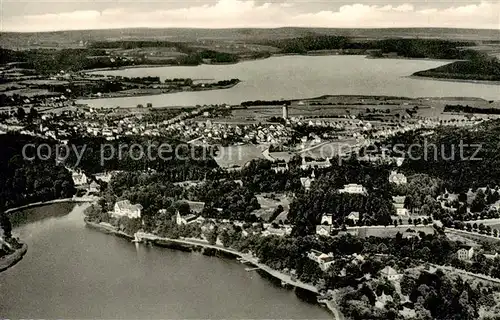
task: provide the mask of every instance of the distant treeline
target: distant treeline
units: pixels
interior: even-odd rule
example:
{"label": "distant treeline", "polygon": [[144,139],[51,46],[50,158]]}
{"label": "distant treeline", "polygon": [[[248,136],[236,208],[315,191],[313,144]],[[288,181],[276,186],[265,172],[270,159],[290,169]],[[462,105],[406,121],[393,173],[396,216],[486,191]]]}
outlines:
{"label": "distant treeline", "polygon": [[450,64],[427,70],[414,73],[414,75],[419,76],[435,78],[449,78],[465,80],[475,80],[496,81],[500,81],[500,62],[495,58],[484,55],[477,54],[475,57],[467,61],[457,61]]}
{"label": "distant treeline", "polygon": [[96,42],[91,44],[91,48],[99,49],[103,48],[110,49],[127,49],[165,47],[174,48],[180,52],[184,53],[187,55],[177,58],[177,63],[184,65],[198,65],[202,63],[204,59],[209,59],[215,63],[233,63],[238,61],[238,56],[230,53],[214,51],[212,50],[200,50],[189,45],[189,43],[182,42],[160,41],[112,41],[108,42]]}
{"label": "distant treeline", "polygon": [[465,106],[461,105],[446,105],[444,109],[444,112],[461,112],[466,113],[487,114],[500,114],[500,109],[492,108],[480,108],[472,107],[468,105]]}
{"label": "distant treeline", "polygon": [[128,82],[143,84],[157,84],[161,83],[161,81],[160,77],[156,76],[146,76],[144,77],[117,77],[117,79],[122,80]]}
{"label": "distant treeline", "polygon": [[240,82],[240,80],[238,79],[233,79],[235,78],[228,80],[222,80],[215,83],[216,86],[226,86],[236,84]]}
{"label": "distant treeline", "polygon": [[25,62],[24,67],[29,69],[33,69],[42,74],[56,73],[62,70],[67,71],[75,71],[92,69],[97,68],[102,68],[119,67],[133,65],[134,62],[121,59],[117,59],[111,60],[104,50],[98,49],[64,49],[60,50],[48,49],[37,49],[22,51],[17,51],[0,48],[0,64],[6,64],[10,62]]}
{"label": "distant treeline", "polygon": [[270,101],[262,100],[257,100],[253,101],[245,101],[241,103],[241,106],[246,106],[244,107],[253,106],[274,106],[281,105],[279,106],[286,105],[290,105],[291,103],[291,101],[287,100],[268,100]]}
{"label": "distant treeline", "polygon": [[[132,60],[125,57],[116,56],[110,56],[105,50],[92,48],[70,49],[54,50],[56,49],[35,49],[22,51],[18,51],[0,48],[0,65],[4,65],[12,62],[24,62],[23,67],[29,69],[33,69],[40,74],[49,74],[56,73],[60,71],[75,71],[104,68],[117,68],[135,65],[148,64],[164,65],[168,63],[164,61],[151,60],[144,57],[136,57]],[[173,62],[179,65],[198,65],[203,63],[205,59],[209,59],[211,63],[234,63],[239,61],[238,55],[210,50],[195,51],[190,49],[182,50],[188,55],[179,57]],[[115,46],[115,42],[109,42],[109,46]]]}
{"label": "distant treeline", "polygon": [[147,40],[143,41],[137,40],[125,41],[103,41],[93,42],[90,46],[90,48],[99,49],[125,49],[148,48],[161,47],[176,48],[182,52],[188,53],[194,51],[187,43],[183,42],[159,41],[155,41]]}
{"label": "distant treeline", "polygon": [[456,41],[433,39],[394,39],[372,40],[368,41],[356,40],[343,36],[315,35],[310,36],[288,39],[274,40],[262,42],[268,45],[278,47],[284,53],[293,53],[304,54],[309,51],[320,50],[351,49],[374,50],[378,50],[382,53],[388,53],[392,52],[396,53],[400,56],[414,58],[456,59],[469,59],[475,55],[475,51],[459,49],[459,48],[476,45],[472,42]]}

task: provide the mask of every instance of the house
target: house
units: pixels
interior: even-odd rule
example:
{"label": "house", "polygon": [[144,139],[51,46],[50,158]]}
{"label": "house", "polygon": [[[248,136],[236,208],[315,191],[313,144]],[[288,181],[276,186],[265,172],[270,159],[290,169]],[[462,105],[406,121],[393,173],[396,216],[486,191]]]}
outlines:
{"label": "house", "polygon": [[302,161],[301,168],[302,170],[306,170],[310,168],[326,168],[331,167],[331,163],[329,158],[325,158],[327,159],[324,161],[313,161],[307,162],[305,159],[305,157],[302,157]]}
{"label": "house", "polygon": [[176,224],[179,225],[183,225],[195,222],[197,220],[197,216],[193,214],[189,214],[184,216],[181,216],[179,212],[177,210],[176,217]]}
{"label": "house", "polygon": [[333,253],[325,254],[319,251],[312,249],[311,250],[308,254],[308,258],[316,262],[323,271],[326,271],[334,262]]}
{"label": "house", "polygon": [[89,193],[99,193],[100,189],[100,185],[94,181],[90,184],[89,189]]}
{"label": "house", "polygon": [[355,224],[357,224],[359,220],[359,212],[351,212],[347,217],[346,219],[348,220],[352,220]]}
{"label": "house", "polygon": [[382,270],[381,271],[381,275],[391,281],[396,281],[400,279],[401,277],[401,275],[393,268],[389,266],[387,266]]}
{"label": "house", "polygon": [[333,218],[332,214],[323,214],[321,220],[320,224],[323,225],[332,225],[333,222]]}
{"label": "house", "polygon": [[316,228],[316,233],[317,235],[328,236],[331,234],[332,227],[329,225],[317,225]]}
{"label": "house", "polygon": [[354,184],[347,184],[346,186],[345,184],[343,189],[339,189],[339,193],[362,194],[366,194],[367,193],[366,188],[365,189],[362,185]]}
{"label": "house", "polygon": [[408,216],[409,214],[409,210],[404,207],[405,205],[405,201],[406,197],[404,196],[393,196],[393,205],[396,210],[397,215],[400,216]]}
{"label": "house", "polygon": [[275,164],[273,164],[271,169],[276,173],[280,173],[285,172],[289,170],[288,163],[279,162]]}
{"label": "house", "polygon": [[407,183],[407,179],[405,175],[397,172],[398,171],[391,171],[390,175],[389,176],[389,182],[398,185],[402,185]]}
{"label": "house", "polygon": [[138,204],[132,205],[129,200],[123,200],[115,203],[114,207],[114,211],[112,212],[112,216],[115,217],[123,217],[125,216],[129,218],[140,218],[141,216],[141,210],[143,209],[142,205]]}
{"label": "house", "polygon": [[205,206],[205,202],[201,202],[185,200],[183,200],[181,201],[188,204],[191,211],[198,214],[202,212]]}
{"label": "house", "polygon": [[310,190],[310,187],[312,183],[315,179],[315,176],[314,171],[313,171],[310,178],[309,177],[305,177],[301,178],[300,179],[302,185],[306,190],[306,191]]}
{"label": "house", "polygon": [[320,260],[319,265],[321,270],[326,271],[330,268],[330,266],[334,264],[335,262],[335,260],[333,256],[329,256],[325,257],[322,257]]}
{"label": "house", "polygon": [[78,172],[74,171],[73,173],[72,171],[72,178],[75,186],[79,186],[87,184],[88,182],[87,176],[82,172]]}
{"label": "house", "polygon": [[459,260],[466,261],[471,260],[474,254],[474,248],[471,246],[467,246],[462,248],[457,251],[457,257]]}

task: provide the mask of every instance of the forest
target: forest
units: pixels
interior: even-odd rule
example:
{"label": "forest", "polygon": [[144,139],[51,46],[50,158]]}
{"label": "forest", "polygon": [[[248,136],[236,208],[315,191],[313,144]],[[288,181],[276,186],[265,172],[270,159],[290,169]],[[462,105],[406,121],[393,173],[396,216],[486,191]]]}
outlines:
{"label": "forest", "polygon": [[29,160],[23,160],[22,149],[25,144],[39,144],[48,142],[33,137],[17,134],[7,134],[0,135],[0,204],[2,210],[13,207],[24,205],[32,202],[45,201],[54,199],[71,197],[75,192],[73,181],[70,173],[62,166],[57,166],[54,161],[47,162],[39,159]]}
{"label": "forest", "polygon": [[480,108],[474,107],[467,105],[451,105],[447,104],[444,108],[443,112],[455,112],[471,114],[489,114],[493,115],[496,114],[500,114],[500,109],[496,108]]}
{"label": "forest", "polygon": [[[202,179],[218,166],[210,152],[201,147],[189,145],[179,141],[169,139],[135,136],[127,136],[113,141],[109,141],[101,137],[72,137],[67,144],[75,146],[79,152],[83,152],[83,156],[78,165],[84,172],[94,173],[117,170],[132,171],[158,171],[168,176],[171,182]],[[67,160],[68,165],[73,166],[77,163],[76,153],[72,152]],[[171,147],[161,147],[162,145]]]}
{"label": "forest", "polygon": [[[475,126],[475,129],[455,127],[439,127],[430,135],[421,135],[426,130],[420,130],[399,134],[377,144],[379,146],[388,146],[389,151],[388,155],[401,156],[400,151],[404,151],[405,160],[400,169],[407,174],[424,173],[440,179],[444,182],[444,186],[448,191],[457,193],[466,192],[471,188],[475,190],[480,187],[489,186],[493,188],[500,184],[500,160],[498,156],[500,143],[500,120],[492,120]],[[411,149],[411,155],[408,146],[416,145],[421,147]],[[398,145],[405,148],[396,147]]]}
{"label": "forest", "polygon": [[[466,61],[457,61],[446,65],[431,69],[414,73],[415,76],[429,77],[434,78],[450,78],[464,80],[500,81],[500,63],[497,58],[485,56],[478,54],[471,59]],[[483,113],[482,111],[477,113]]]}
{"label": "forest", "polygon": [[305,54],[309,51],[320,50],[350,49],[371,50],[378,50],[383,53],[395,52],[398,56],[414,58],[453,59],[467,59],[476,54],[471,50],[463,50],[459,48],[475,45],[471,42],[442,40],[436,39],[410,39],[400,38],[376,40],[358,40],[343,36],[334,36],[314,34],[308,36],[296,38],[266,41],[265,44],[275,46],[281,49],[282,52],[287,53]]}

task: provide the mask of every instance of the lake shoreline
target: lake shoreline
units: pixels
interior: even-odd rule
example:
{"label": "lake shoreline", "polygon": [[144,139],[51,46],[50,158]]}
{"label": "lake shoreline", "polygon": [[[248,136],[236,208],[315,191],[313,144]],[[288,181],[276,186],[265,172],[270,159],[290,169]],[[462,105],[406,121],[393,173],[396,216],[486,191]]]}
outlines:
{"label": "lake shoreline", "polygon": [[181,90],[183,89],[163,91],[162,89],[141,89],[145,91],[143,92],[130,93],[124,92],[117,92],[107,95],[103,94],[103,95],[99,97],[95,96],[81,97],[75,100],[86,100],[103,99],[107,99],[133,97],[149,96],[153,96],[167,94],[173,94],[183,92],[199,92],[204,91],[223,90],[232,88],[241,82],[239,79],[236,83],[224,86],[218,86],[207,88],[202,88],[191,90]]}
{"label": "lake shoreline", "polygon": [[415,79],[420,80],[432,80],[448,82],[469,83],[477,84],[494,85],[500,85],[500,81],[492,80],[477,80],[469,79],[471,80],[464,79],[448,78],[444,78],[429,76],[424,76],[413,74],[406,77],[407,78]]}
{"label": "lake shoreline", "polygon": [[[204,240],[173,239],[160,237],[143,233],[139,235],[144,236],[141,240],[146,240],[146,242],[161,248],[166,248],[188,252],[193,252],[198,251],[205,255],[220,257],[241,261],[258,268],[263,274],[259,273],[270,280],[281,281],[282,286],[303,290],[318,297],[319,293],[316,287],[311,285],[299,283],[298,287],[280,272],[272,269],[257,262],[252,260],[248,255],[233,250],[229,248],[225,248],[215,245],[211,245],[202,241]],[[86,226],[95,230],[133,241],[136,237],[118,230],[114,226],[94,222],[84,219]],[[320,303],[316,300],[316,304],[327,308],[332,315],[337,319],[343,319],[339,309],[337,309],[335,304],[329,303]]]}
{"label": "lake shoreline", "polygon": [[53,200],[36,202],[27,204],[25,205],[12,208],[5,210],[5,213],[8,214],[19,211],[32,208],[37,207],[53,204],[62,203],[79,203],[92,202],[97,200],[99,198],[90,198],[75,197],[71,198],[55,199]]}
{"label": "lake shoreline", "polygon": [[2,272],[12,267],[22,260],[22,259],[27,252],[28,248],[27,244],[23,243],[21,247],[22,248],[17,249],[12,253],[1,258],[0,259],[0,272]]}
{"label": "lake shoreline", "polygon": [[[211,63],[207,64],[203,63],[196,65],[185,65],[169,64],[161,65],[151,64],[124,66],[115,68],[111,67],[82,70],[85,73],[97,73],[101,71],[128,70],[126,69],[147,68],[174,67],[198,67],[202,65],[233,65],[251,61],[264,60],[275,57],[288,57],[299,56],[310,57],[333,56],[364,56],[365,59],[396,60],[437,61],[438,62],[451,63],[462,60],[450,59],[420,58],[402,57],[404,56],[392,57],[374,57],[364,53],[363,54],[357,53],[341,53],[321,51],[317,52],[312,51],[305,53],[273,53],[268,56],[251,59],[242,59],[236,62],[218,63]],[[460,82],[499,85],[500,81],[478,80],[468,80],[452,78],[440,78],[429,76],[418,76],[413,74],[406,77],[411,78],[416,78],[429,79],[453,82]],[[416,71],[418,72],[422,72],[427,70]]]}

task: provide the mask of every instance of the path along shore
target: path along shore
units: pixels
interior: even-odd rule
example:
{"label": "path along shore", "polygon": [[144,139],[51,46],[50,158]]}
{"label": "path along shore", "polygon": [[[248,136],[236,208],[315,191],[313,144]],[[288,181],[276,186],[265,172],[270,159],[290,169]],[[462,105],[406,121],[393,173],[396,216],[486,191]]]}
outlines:
{"label": "path along shore", "polygon": [[75,203],[88,202],[92,202],[96,201],[100,198],[98,197],[71,197],[73,198],[53,199],[55,200],[37,202],[17,207],[12,208],[5,210],[5,213],[10,213],[34,207],[37,207],[51,204],[62,203],[74,202]]}
{"label": "path along shore", "polygon": [[[246,262],[256,267],[277,279],[288,285],[306,290],[315,294],[319,294],[318,290],[315,286],[294,279],[289,275],[283,273],[273,269],[261,263],[259,263],[257,258],[252,255],[239,252],[235,250],[218,245],[212,245],[202,240],[190,239],[175,239],[157,236],[153,234],[141,232],[137,232],[133,236],[117,230],[117,228],[107,223],[97,223],[89,221],[85,219],[87,225],[96,229],[130,239],[135,239],[139,241],[149,241],[153,243],[160,241],[212,249],[229,254],[236,257],[240,258],[242,262]],[[327,301],[325,304],[328,309],[332,312],[336,320],[342,320],[345,318],[336,307],[334,301]]]}

